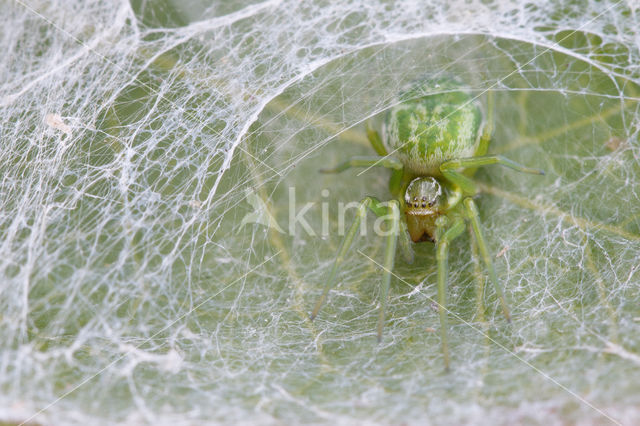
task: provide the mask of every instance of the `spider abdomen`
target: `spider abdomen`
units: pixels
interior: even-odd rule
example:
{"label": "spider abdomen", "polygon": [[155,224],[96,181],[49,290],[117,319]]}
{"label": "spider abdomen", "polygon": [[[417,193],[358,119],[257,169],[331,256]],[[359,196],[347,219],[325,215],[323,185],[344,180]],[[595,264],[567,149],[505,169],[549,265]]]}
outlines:
{"label": "spider abdomen", "polygon": [[439,176],[439,165],[446,160],[473,157],[476,153],[482,132],[482,114],[479,102],[466,92],[463,85],[453,79],[437,79],[435,80],[423,80],[401,94],[399,102],[388,111],[383,127],[383,139],[388,151],[398,158],[408,170],[417,175]]}

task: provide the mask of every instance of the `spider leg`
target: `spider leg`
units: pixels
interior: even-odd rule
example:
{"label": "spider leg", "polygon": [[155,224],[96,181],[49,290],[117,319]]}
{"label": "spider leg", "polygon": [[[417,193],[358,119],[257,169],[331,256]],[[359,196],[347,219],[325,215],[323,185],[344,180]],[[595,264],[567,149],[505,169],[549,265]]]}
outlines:
{"label": "spider leg", "polygon": [[412,246],[412,242],[409,234],[407,225],[406,221],[400,220],[399,239],[399,243],[401,251],[402,251],[404,260],[409,264],[413,264],[414,260],[414,252]]}
{"label": "spider leg", "polygon": [[488,155],[482,156],[451,160],[445,162],[440,165],[440,170],[445,178],[457,185],[467,194],[476,194],[476,185],[470,178],[462,174],[458,169],[462,169],[495,164],[499,164],[520,172],[540,175],[544,175],[544,171],[540,169],[530,168],[524,166],[511,160],[499,155]]}
{"label": "spider leg", "polygon": [[316,303],[310,317],[312,321],[317,315],[319,311],[326,299],[329,291],[334,285],[335,283],[337,271],[353,241],[355,235],[363,218],[366,217],[366,212],[372,200],[369,196],[361,201],[356,212],[356,216],[352,224],[344,238],[340,246],[335,260],[329,276],[327,280],[322,294]]}
{"label": "spider leg", "polygon": [[331,271],[329,277],[325,283],[325,287],[310,316],[311,321],[316,317],[327,297],[329,291],[335,284],[338,269],[352,243],[356,233],[368,209],[375,213],[379,217],[386,218],[389,226],[385,251],[383,269],[383,283],[381,295],[381,303],[379,313],[377,329],[378,340],[381,340],[391,275],[393,269],[398,236],[399,232],[400,216],[399,203],[396,199],[387,203],[383,203],[372,197],[366,197],[361,202],[358,208],[356,216],[353,223],[349,229],[339,249]]}
{"label": "spider leg", "polygon": [[386,210],[390,211],[388,222],[388,229],[387,242],[385,250],[383,277],[383,282],[381,296],[381,303],[379,313],[377,328],[377,341],[381,341],[384,322],[389,289],[390,285],[391,275],[394,265],[397,241],[399,231],[400,213],[399,204],[397,200],[391,200]]}
{"label": "spider leg", "polygon": [[399,161],[391,157],[363,156],[355,156],[333,168],[320,169],[320,173],[339,173],[354,167],[368,167],[379,166],[391,169],[392,172],[389,183],[389,188],[394,197],[400,197],[401,195],[403,171],[403,164]]}
{"label": "spider leg", "polygon": [[477,241],[470,221],[467,222],[467,232],[469,236],[469,242],[475,278],[476,314],[477,317],[481,323],[485,322],[484,302],[483,300],[485,283],[484,278],[483,271],[480,264],[480,256]]}
{"label": "spider leg", "polygon": [[333,168],[321,169],[320,173],[339,173],[354,167],[364,167],[379,166],[397,170],[402,170],[403,166],[401,162],[393,158],[389,157],[367,156],[355,156]]}
{"label": "spider leg", "polygon": [[487,97],[488,112],[486,121],[483,129],[478,148],[474,155],[477,156],[482,156],[486,155],[493,131],[494,121],[494,92],[489,90]]}
{"label": "spider leg", "polygon": [[365,125],[367,137],[371,145],[378,155],[387,157],[388,153],[384,145],[378,132],[372,128],[368,120]]}
{"label": "spider leg", "polygon": [[[473,156],[485,156],[487,153],[493,131],[494,123],[494,91],[489,91],[487,95],[487,104],[488,108],[487,118],[484,124],[478,146]],[[477,171],[477,167],[471,167],[464,170],[464,175],[471,176]]]}
{"label": "spider leg", "polygon": [[463,202],[467,212],[476,240],[480,252],[488,271],[490,279],[498,294],[505,318],[510,322],[510,312],[505,300],[503,289],[497,278],[491,257],[489,254],[481,228],[478,210],[476,205],[472,198],[468,197]]}
{"label": "spider leg", "polygon": [[441,170],[446,170],[488,165],[499,164],[520,172],[532,174],[544,175],[544,171],[540,169],[526,167],[514,161],[500,155],[487,155],[481,156],[445,161],[441,166]]}
{"label": "spider leg", "polygon": [[380,157],[366,156],[368,157],[354,157],[340,164],[334,168],[321,169],[320,173],[339,173],[353,167],[363,167],[380,166],[388,168],[392,170],[392,172],[389,183],[389,188],[394,197],[402,197],[403,166],[402,163],[390,157],[384,145],[378,132],[372,128],[369,122],[366,122],[366,129],[367,137],[372,147]]}
{"label": "spider leg", "polygon": [[455,219],[453,224],[445,231],[447,220],[445,216],[441,216],[442,220],[440,218],[436,221],[437,233],[436,253],[438,276],[438,287],[437,291],[438,297],[438,307],[440,319],[440,330],[445,367],[448,371],[450,362],[448,343],[447,330],[446,287],[448,275],[448,261],[449,243],[463,232],[465,228],[464,220],[459,217]]}

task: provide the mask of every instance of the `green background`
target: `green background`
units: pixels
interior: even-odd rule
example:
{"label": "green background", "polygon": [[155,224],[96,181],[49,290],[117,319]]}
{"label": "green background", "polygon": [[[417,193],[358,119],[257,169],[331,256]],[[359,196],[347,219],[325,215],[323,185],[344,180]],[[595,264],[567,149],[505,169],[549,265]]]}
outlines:
{"label": "green background", "polygon": [[[632,424],[640,421],[640,308],[640,165],[636,12],[624,4],[587,2],[505,5],[490,2],[419,5],[391,2],[298,3],[108,2],[97,4],[5,1],[0,7],[8,22],[0,37],[10,59],[0,66],[0,259],[1,293],[0,420],[12,423],[150,423],[517,424]],[[451,372],[444,372],[435,295],[436,266],[433,244],[416,244],[416,262],[409,266],[398,255],[382,343],[374,338],[382,272],[369,258],[382,262],[384,240],[373,233],[374,218],[367,219],[367,236],[358,238],[341,269],[337,285],[314,323],[308,319],[340,244],[338,206],[369,195],[388,199],[388,171],[377,169],[322,176],[317,171],[354,155],[373,155],[363,132],[367,119],[377,128],[400,90],[413,80],[432,74],[457,76],[487,108],[490,92],[494,100],[494,137],[489,151],[546,171],[544,177],[521,174],[494,165],[475,174],[481,191],[477,199],[489,247],[514,320],[508,325],[466,234],[451,245],[449,292]],[[256,196],[285,233],[242,220],[254,210]],[[290,209],[297,211],[312,203],[304,217],[317,235],[308,235],[300,225],[289,233]],[[323,205],[327,207],[327,234],[322,235]],[[47,114],[56,114],[68,128],[55,123]]]}

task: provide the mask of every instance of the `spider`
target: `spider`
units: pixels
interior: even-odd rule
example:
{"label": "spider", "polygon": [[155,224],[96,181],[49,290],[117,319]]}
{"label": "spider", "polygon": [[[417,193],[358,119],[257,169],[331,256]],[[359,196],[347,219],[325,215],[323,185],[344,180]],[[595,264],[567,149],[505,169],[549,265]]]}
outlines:
{"label": "spider", "polygon": [[322,169],[322,173],[339,173],[350,168],[379,166],[391,169],[389,188],[393,198],[388,202],[381,202],[373,197],[365,197],[360,203],[353,223],[344,237],[321,295],[310,316],[311,320],[315,318],[335,283],[338,270],[368,209],[378,216],[385,218],[389,231],[386,240],[381,298],[377,326],[377,338],[381,341],[388,293],[398,240],[408,262],[414,261],[410,240],[416,243],[428,241],[436,244],[437,276],[437,300],[440,323],[440,332],[445,369],[449,369],[450,360],[447,333],[446,288],[447,284],[449,244],[464,232],[466,222],[470,223],[471,238],[475,238],[490,279],[497,293],[505,318],[510,322],[510,313],[483,236],[477,206],[472,197],[477,193],[476,185],[471,178],[479,166],[499,164],[521,172],[542,175],[543,170],[528,168],[499,155],[487,155],[492,129],[492,104],[489,110],[489,120],[484,122],[479,102],[469,94],[463,84],[453,78],[426,78],[415,82],[399,96],[399,100],[386,114],[382,128],[383,138],[367,124],[366,129],[368,139],[378,156],[354,157],[330,169]]}

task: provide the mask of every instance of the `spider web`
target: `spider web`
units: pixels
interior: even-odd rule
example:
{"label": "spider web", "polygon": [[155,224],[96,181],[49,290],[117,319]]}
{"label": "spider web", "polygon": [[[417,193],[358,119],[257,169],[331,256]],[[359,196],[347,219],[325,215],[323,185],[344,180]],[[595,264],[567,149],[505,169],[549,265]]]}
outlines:
{"label": "spider web", "polygon": [[[66,424],[299,423],[367,424],[484,423],[640,423],[638,372],[640,368],[640,189],[638,4],[633,2],[507,2],[281,1],[212,3],[201,1],[103,2],[4,0],[0,7],[5,22],[0,37],[6,60],[0,62],[0,260],[1,292],[0,421]],[[367,119],[377,128],[402,87],[426,74],[451,75],[465,82],[487,108],[490,91],[494,100],[494,139],[489,151],[548,172],[543,178],[489,166],[475,174],[481,190],[478,202],[488,244],[514,318],[510,325],[502,318],[498,301],[467,235],[452,243],[448,300],[453,373],[443,373],[437,309],[434,304],[436,272],[433,244],[418,244],[413,266],[397,258],[382,343],[375,340],[383,239],[374,235],[371,217],[340,270],[338,284],[313,324],[308,319],[341,242],[339,205],[370,195],[387,200],[388,172],[375,168],[322,176],[316,171],[353,155],[372,155],[363,130]],[[288,224],[308,204],[306,223]]]}

